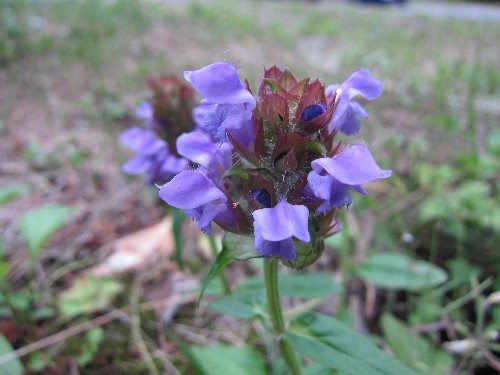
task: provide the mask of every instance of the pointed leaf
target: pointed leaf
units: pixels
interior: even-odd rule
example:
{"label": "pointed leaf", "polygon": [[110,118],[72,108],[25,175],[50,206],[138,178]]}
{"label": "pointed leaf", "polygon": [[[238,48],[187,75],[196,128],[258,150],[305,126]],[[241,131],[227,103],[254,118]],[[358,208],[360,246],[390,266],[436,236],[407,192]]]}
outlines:
{"label": "pointed leaf", "polygon": [[0,204],[3,204],[8,202],[16,198],[26,194],[29,193],[30,190],[28,185],[20,184],[11,184],[0,189]]}
{"label": "pointed leaf", "polygon": [[238,291],[214,301],[210,302],[208,306],[220,313],[236,317],[237,318],[247,320],[259,315],[265,315],[267,310],[266,305],[266,297],[263,289],[258,289],[254,290],[250,290]]}
{"label": "pointed leaf", "polygon": [[[280,295],[295,298],[319,298],[337,294],[342,290],[339,284],[335,282],[331,274],[321,273],[296,273],[298,274],[280,275],[278,276],[279,280],[278,282],[280,293]],[[264,281],[261,275],[256,277],[250,278],[238,287],[241,290],[253,290],[260,289],[264,290]]]}
{"label": "pointed leaf", "polygon": [[27,243],[32,260],[36,260],[43,246],[49,237],[62,226],[72,211],[71,207],[59,205],[49,205],[47,206],[30,211],[22,217],[20,224],[20,231],[24,239]]}
{"label": "pointed leaf", "polygon": [[419,335],[415,333],[411,333],[404,324],[390,314],[385,313],[381,319],[384,336],[393,353],[404,363],[423,374],[434,375],[449,374],[454,362],[452,356],[445,351],[435,347],[429,342]]}
{"label": "pointed leaf", "polygon": [[222,345],[214,345],[210,346],[195,346],[191,348],[191,352],[197,359],[206,374],[211,375],[229,374],[248,375],[263,375],[267,374],[263,360],[255,350],[249,347],[234,347]]}
{"label": "pointed leaf", "polygon": [[392,357],[375,346],[370,339],[352,330],[338,321],[330,317],[310,312],[299,316],[291,325],[288,336],[292,346],[300,353],[325,366],[353,375],[365,374],[376,375],[417,375],[414,371],[408,368]]}
{"label": "pointed leaf", "polygon": [[390,253],[375,253],[370,256],[356,271],[361,278],[372,283],[378,287],[390,289],[401,289],[415,292],[436,286],[447,280],[447,274],[442,269],[428,262],[414,260],[402,254]]}
{"label": "pointed leaf", "polygon": [[199,304],[206,289],[215,276],[234,260],[245,260],[259,256],[254,247],[254,239],[251,237],[244,236],[226,232],[223,238],[222,243],[223,247],[221,252],[217,256],[213,262],[207,275],[201,287],[197,304]]}
{"label": "pointed leaf", "polygon": [[[5,363],[0,364],[0,374],[18,375],[22,375],[24,373],[23,366],[19,358],[15,357],[14,359]],[[8,354],[14,351],[14,350],[9,342],[2,333],[0,336],[0,357]]]}

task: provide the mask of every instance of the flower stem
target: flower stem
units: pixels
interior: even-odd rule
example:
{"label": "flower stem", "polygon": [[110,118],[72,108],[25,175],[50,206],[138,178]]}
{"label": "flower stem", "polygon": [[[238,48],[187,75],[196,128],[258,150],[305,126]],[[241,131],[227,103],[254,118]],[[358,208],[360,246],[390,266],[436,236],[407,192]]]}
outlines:
{"label": "flower stem", "polygon": [[278,262],[275,258],[270,260],[264,260],[264,274],[269,310],[272,322],[273,332],[279,342],[281,353],[293,375],[301,375],[302,373],[301,368],[295,353],[290,345],[286,336],[286,331],[282,314],[278,286],[278,276],[277,278]]}

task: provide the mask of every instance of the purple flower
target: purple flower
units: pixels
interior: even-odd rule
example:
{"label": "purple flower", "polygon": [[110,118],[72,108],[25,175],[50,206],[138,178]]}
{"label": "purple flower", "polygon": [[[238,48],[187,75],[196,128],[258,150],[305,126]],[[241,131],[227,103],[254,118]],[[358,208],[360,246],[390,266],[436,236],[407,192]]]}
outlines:
{"label": "purple flower", "polygon": [[169,152],[168,144],[157,136],[152,130],[145,130],[135,127],[133,127],[122,133],[120,137],[120,142],[139,155],[129,160],[122,166],[122,170],[128,174],[140,174],[145,173],[149,184],[164,183],[178,173],[184,170],[188,167],[188,160],[176,157]]}
{"label": "purple flower", "polygon": [[292,261],[296,259],[295,248],[292,237],[295,237],[301,241],[306,243],[310,241],[310,235],[308,229],[308,224],[309,210],[304,205],[292,205],[284,201],[282,201],[272,208],[265,208],[257,210],[253,212],[254,222],[255,246],[261,256],[268,257],[277,257]]}
{"label": "purple flower", "polygon": [[195,88],[208,102],[218,104],[243,104],[247,110],[253,110],[256,105],[255,98],[244,86],[239,79],[236,69],[231,64],[219,62],[207,66],[195,71],[185,71],[184,74],[185,79],[192,84]]}
{"label": "purple flower", "polygon": [[138,106],[136,108],[135,114],[137,118],[143,120],[147,125],[151,126],[154,116],[154,111],[153,107],[148,101],[144,101]]}
{"label": "purple flower", "polygon": [[318,208],[319,213],[335,207],[341,208],[344,205],[351,205],[352,199],[348,191],[352,189],[362,194],[368,194],[361,186],[361,184],[381,178],[386,178],[391,176],[392,170],[383,170],[377,165],[368,149],[362,145],[357,145],[348,148],[342,152],[331,158],[320,158],[313,161],[312,166],[313,170],[308,174],[308,185],[316,197],[324,200],[323,204]]}
{"label": "purple flower", "polygon": [[337,106],[332,120],[329,126],[329,132],[337,129],[347,135],[355,134],[361,127],[361,118],[367,118],[368,114],[359,103],[351,101],[353,97],[359,95],[368,100],[374,100],[383,92],[383,84],[374,78],[368,70],[358,70],[351,75],[344,83],[331,85],[326,88],[326,94],[328,95],[334,92],[337,94]]}
{"label": "purple flower", "polygon": [[[226,131],[230,130],[234,136],[241,143],[246,145],[250,143],[253,133],[248,133],[248,129],[252,129],[252,111],[256,106],[256,100],[239,79],[237,71],[232,65],[220,62],[209,65],[201,69],[193,71],[185,71],[184,76],[204,98],[201,105],[205,108],[195,110],[199,121],[199,115],[205,111],[202,127],[208,131],[216,141],[225,141],[226,137]],[[205,107],[211,104],[217,104],[216,108]]]}
{"label": "purple flower", "polygon": [[217,181],[221,179],[223,172],[230,168],[231,164],[231,159],[232,147],[228,143],[218,144],[213,143],[208,134],[199,129],[192,132],[183,134],[178,138],[176,143],[178,152],[181,155],[204,168],[207,172],[209,178],[213,181]]}
{"label": "purple flower", "polygon": [[219,220],[225,223],[231,215],[226,196],[214,183],[198,170],[187,170],[180,173],[169,182],[160,187],[159,196],[167,203],[172,206],[185,210],[186,214],[192,217],[198,221],[199,228],[204,232],[210,234],[212,233],[211,222]]}

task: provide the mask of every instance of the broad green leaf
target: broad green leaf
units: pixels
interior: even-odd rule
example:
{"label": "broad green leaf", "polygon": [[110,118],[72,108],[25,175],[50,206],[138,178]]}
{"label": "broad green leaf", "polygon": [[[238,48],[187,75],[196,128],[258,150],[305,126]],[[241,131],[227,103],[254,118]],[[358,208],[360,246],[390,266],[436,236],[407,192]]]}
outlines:
{"label": "broad green leaf", "polygon": [[367,337],[352,330],[338,321],[327,316],[310,312],[301,315],[291,324],[288,336],[291,344],[296,351],[329,368],[334,369],[353,375],[365,374],[376,375],[417,375],[414,371],[406,367],[396,359],[381,350]]}
{"label": "broad green leaf", "polygon": [[59,205],[50,205],[30,211],[23,216],[20,223],[20,232],[27,244],[32,260],[36,260],[43,246],[49,237],[62,226],[72,211],[71,207]]}
{"label": "broad green leaf", "polygon": [[357,274],[363,279],[370,282],[379,287],[390,289],[401,289],[415,292],[437,286],[447,280],[447,274],[440,268],[428,262],[414,260],[402,254],[390,253],[375,253],[370,256],[361,266],[356,269]]}
{"label": "broad green leaf", "polygon": [[191,348],[192,355],[196,357],[198,361],[207,375],[235,374],[240,375],[266,375],[267,373],[263,360],[255,350],[249,347],[240,347],[220,345],[215,345],[211,346],[195,346]]}
{"label": "broad green leaf", "polygon": [[72,287],[58,295],[58,306],[63,316],[69,317],[73,317],[77,315],[97,311],[109,305],[117,294],[123,289],[122,285],[116,281],[110,278],[99,278],[89,277],[76,280]]}
{"label": "broad green leaf", "polygon": [[199,304],[206,289],[215,276],[234,260],[245,260],[259,256],[254,247],[254,241],[252,237],[238,235],[226,232],[222,241],[222,251],[217,256],[213,262],[205,279],[201,287],[197,304]]}
{"label": "broad green leaf", "polygon": [[[19,358],[15,358],[7,363],[0,364],[0,374],[17,375],[22,375],[24,372],[23,366]],[[14,350],[9,342],[2,333],[0,336],[0,357],[9,353],[13,352]]]}
{"label": "broad green leaf", "polygon": [[242,319],[250,319],[257,315],[267,314],[266,299],[264,290],[256,289],[258,290],[252,290],[238,291],[214,301],[210,302],[207,306],[221,313],[236,317]]}
{"label": "broad green leaf", "polygon": [[435,375],[448,374],[454,363],[453,357],[444,350],[434,347],[426,340],[417,334],[409,332],[405,325],[387,312],[382,317],[382,329],[387,343],[397,358],[410,367],[422,374]]}
{"label": "broad green leaf", "polygon": [[[250,319],[260,314],[263,315],[267,314],[265,287],[262,275],[249,279],[238,286],[237,290],[230,295],[211,302],[208,306],[218,312],[244,319]],[[280,291],[280,295],[295,298],[318,298],[325,297],[339,293],[341,288],[333,279],[331,275],[319,273],[279,275],[278,285]]]}
{"label": "broad green leaf", "polygon": [[[318,298],[325,297],[339,293],[341,290],[341,286],[333,280],[332,274],[320,273],[296,273],[298,274],[278,275],[278,283],[280,294],[284,296],[296,298]],[[239,286],[239,290],[254,290],[257,288],[264,290],[264,280],[262,276],[255,276],[257,277],[250,278]]]}
{"label": "broad green leaf", "polygon": [[43,351],[38,351],[31,354],[28,358],[27,362],[27,366],[31,371],[36,372],[40,372],[44,370],[54,361],[53,357],[54,353],[47,353]]}
{"label": "broad green leaf", "polygon": [[20,184],[11,184],[0,189],[0,204],[3,204],[8,202],[16,198],[26,194],[29,193],[30,190],[28,185]]}
{"label": "broad green leaf", "polygon": [[99,327],[95,327],[85,333],[85,340],[80,347],[81,353],[75,357],[75,358],[80,366],[84,366],[90,363],[94,357],[104,336],[104,332],[103,328]]}
{"label": "broad green leaf", "polygon": [[309,365],[305,366],[302,368],[303,372],[303,375],[342,375],[341,373],[334,370],[329,369],[317,363],[316,363]]}

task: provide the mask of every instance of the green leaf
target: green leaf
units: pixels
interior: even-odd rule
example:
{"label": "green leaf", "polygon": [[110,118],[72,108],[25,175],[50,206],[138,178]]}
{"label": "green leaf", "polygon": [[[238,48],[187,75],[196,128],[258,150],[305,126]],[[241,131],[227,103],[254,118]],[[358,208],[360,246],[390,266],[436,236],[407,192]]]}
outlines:
{"label": "green leaf", "polygon": [[[298,298],[319,298],[337,294],[341,291],[341,286],[335,282],[331,274],[321,273],[295,273],[297,274],[278,275],[279,280],[278,282],[280,293],[283,296]],[[243,290],[254,290],[258,288],[264,290],[264,280],[262,276],[257,276],[248,279],[237,288]]]}
{"label": "green leaf", "polygon": [[58,306],[63,316],[70,318],[80,314],[93,312],[101,309],[109,305],[114,298],[123,288],[121,284],[110,278],[98,278],[90,277],[76,280],[73,286],[69,289],[59,294],[58,299]]}
{"label": "green leaf", "polygon": [[220,345],[214,345],[212,346],[195,346],[191,348],[191,352],[198,360],[207,375],[233,374],[244,375],[266,375],[267,373],[263,360],[255,350],[249,347],[239,347]]}
{"label": "green leaf", "polygon": [[266,301],[264,290],[257,290],[248,290],[235,292],[230,295],[226,296],[214,301],[210,302],[208,306],[213,309],[221,313],[247,320],[259,315],[263,315],[267,314]]}
{"label": "green leaf", "polygon": [[376,375],[417,375],[414,371],[406,367],[397,360],[381,350],[367,337],[357,333],[338,321],[327,316],[310,312],[301,315],[292,323],[288,335],[291,344],[296,351],[329,368],[334,369],[353,375],[365,374]]}
{"label": "green leaf", "polygon": [[38,351],[33,353],[28,357],[27,365],[30,370],[34,372],[40,372],[47,368],[52,362],[53,364],[53,354],[51,353],[46,353],[42,351]]}
{"label": "green leaf", "polygon": [[387,343],[395,355],[404,363],[415,370],[423,374],[434,375],[448,374],[454,363],[453,357],[445,351],[435,347],[422,337],[417,334],[409,332],[406,326],[390,314],[386,313],[381,318],[383,332]]}
{"label": "green leaf", "polygon": [[199,304],[206,289],[215,276],[234,260],[245,260],[259,256],[254,247],[254,241],[252,237],[238,235],[226,232],[222,241],[222,251],[217,256],[213,262],[207,275],[201,287],[197,303]]}
{"label": "green leaf", "polygon": [[22,236],[27,243],[32,260],[36,260],[43,246],[49,237],[62,226],[72,211],[71,207],[59,205],[49,205],[47,206],[30,211],[22,217],[20,224],[20,231]]}
{"label": "green leaf", "polygon": [[80,366],[85,366],[91,362],[95,355],[104,336],[104,332],[103,328],[99,327],[95,327],[85,333],[85,342],[82,343],[81,348],[81,353],[75,357],[75,358]]}
{"label": "green leaf", "polygon": [[[0,364],[0,374],[18,375],[22,375],[24,372],[23,366],[19,358],[15,358],[7,363]],[[3,334],[0,334],[0,356],[5,355],[14,351],[10,343]]]}
{"label": "green leaf", "polygon": [[415,292],[437,286],[447,280],[447,274],[442,269],[427,262],[414,260],[404,255],[395,253],[375,253],[370,256],[361,266],[356,269],[357,274],[363,279],[370,282],[379,287],[390,289],[401,289]]}
{"label": "green leaf", "polygon": [[[265,287],[263,277],[260,275],[249,279],[239,285],[236,292],[209,303],[209,307],[221,313],[233,316],[242,319],[250,319],[258,315],[267,315]],[[342,288],[333,279],[331,275],[320,273],[301,273],[297,274],[279,275],[278,287],[279,285],[280,295],[295,298],[318,298],[325,297],[339,293]]]}
{"label": "green leaf", "polygon": [[29,193],[30,190],[28,185],[20,184],[12,184],[7,186],[0,189],[0,204],[4,204],[16,198],[26,194]]}

